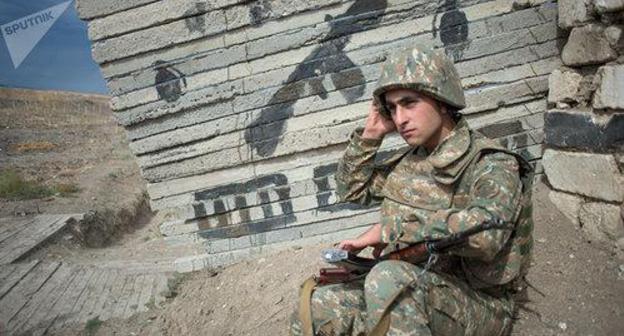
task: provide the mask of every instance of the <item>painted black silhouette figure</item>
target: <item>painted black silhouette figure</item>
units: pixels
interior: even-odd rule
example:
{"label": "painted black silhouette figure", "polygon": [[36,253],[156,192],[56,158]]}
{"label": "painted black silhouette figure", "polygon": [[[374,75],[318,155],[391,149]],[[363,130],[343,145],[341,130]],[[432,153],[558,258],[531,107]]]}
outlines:
{"label": "painted black silhouette figure", "polygon": [[[207,6],[205,2],[195,2],[195,10],[188,10],[184,15],[193,15],[186,18],[185,20],[185,24],[190,33],[197,32],[201,33],[205,32],[205,19],[204,14],[207,10]],[[196,13],[201,13],[201,15],[196,15]]]}
{"label": "painted black silhouette figure", "polygon": [[[469,34],[468,23],[465,13],[458,9],[458,0],[445,0],[439,7],[434,16],[433,25],[433,36],[436,37],[439,29],[440,34],[440,38],[445,48],[445,53],[455,61],[462,59],[464,51],[469,45],[470,41],[468,38]],[[437,14],[444,13],[440,20],[440,27],[436,29]]]}
{"label": "painted black silhouette figure", "polygon": [[171,66],[166,61],[159,60],[154,63],[155,70],[157,71],[155,78],[156,89],[160,99],[163,99],[168,102],[173,102],[178,100],[183,93],[182,90],[182,85],[186,88],[186,82],[185,75]]}
{"label": "painted black silhouette figure", "polygon": [[[283,132],[286,120],[293,115],[293,106],[297,100],[304,96],[317,95],[323,99],[327,98],[327,91],[323,84],[324,77],[328,74],[336,89],[343,89],[356,83],[364,83],[365,79],[361,71],[345,53],[344,49],[350,38],[349,34],[371,28],[377,24],[387,5],[387,0],[357,0],[344,14],[334,17],[327,15],[324,19],[332,25],[329,33],[325,36],[322,43],[316,48],[302,61],[290,75],[286,81],[286,85],[278,90],[269,101],[268,107],[262,110],[259,117],[245,130],[245,140],[260,156],[265,157],[273,154],[279,141],[279,137]],[[344,90],[340,91],[350,104],[364,94],[363,86],[352,90]],[[262,13],[256,13],[260,18]]]}

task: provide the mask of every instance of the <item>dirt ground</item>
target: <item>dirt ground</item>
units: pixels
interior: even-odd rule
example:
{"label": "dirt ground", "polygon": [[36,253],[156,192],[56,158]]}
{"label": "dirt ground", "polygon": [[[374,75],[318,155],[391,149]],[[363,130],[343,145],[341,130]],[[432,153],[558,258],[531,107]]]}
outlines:
{"label": "dirt ground", "polygon": [[[123,130],[117,126],[109,113],[46,112],[25,114],[0,107],[0,167],[10,167],[44,184],[75,183],[80,191],[71,197],[52,196],[45,199],[26,201],[0,200],[0,216],[11,216],[35,213],[65,213],[113,210],[135,207],[144,190],[144,183],[128,149]],[[223,268],[192,273],[182,276],[177,284],[176,295],[161,306],[126,320],[114,320],[75,326],[55,333],[59,335],[286,335],[289,317],[297,303],[297,294],[300,283],[320,268],[320,249],[327,247],[318,245],[295,248]],[[611,244],[590,241],[549,202],[547,185],[540,183],[534,195],[536,225],[534,259],[528,278],[533,287],[528,290],[528,301],[515,324],[513,335],[621,335],[624,328],[624,259]],[[85,248],[70,237],[44,247],[29,257],[60,260],[76,263],[104,263],[110,261],[164,259],[192,253],[196,248],[191,246],[172,249],[165,244],[158,233],[158,225],[165,215],[148,213],[141,216],[110,245],[102,248]],[[33,146],[32,143],[48,143],[53,145]]]}
{"label": "dirt ground", "polygon": [[78,191],[65,194],[56,194],[41,198],[26,200],[14,200],[0,199],[0,217],[19,216],[42,213],[90,213],[91,217],[108,216],[117,219],[130,219],[134,222],[146,222],[150,216],[145,194],[145,185],[133,156],[130,151],[123,128],[118,126],[108,106],[108,96],[13,89],[0,89],[0,171],[8,169],[16,172],[24,179],[44,187],[67,186]]}
{"label": "dirt ground", "polygon": [[[298,285],[321,266],[320,249],[327,247],[318,245],[292,249],[220,269],[197,272],[185,276],[177,289],[177,295],[163,306],[125,320],[105,320],[95,335],[287,335],[288,320],[297,303]],[[549,202],[547,185],[539,184],[535,196],[535,240],[534,261],[528,277],[532,287],[528,291],[529,300],[521,311],[514,326],[513,335],[620,335],[624,327],[624,259],[617,256],[612,246],[588,241],[576,227]],[[83,325],[58,334],[79,335],[86,333]]]}

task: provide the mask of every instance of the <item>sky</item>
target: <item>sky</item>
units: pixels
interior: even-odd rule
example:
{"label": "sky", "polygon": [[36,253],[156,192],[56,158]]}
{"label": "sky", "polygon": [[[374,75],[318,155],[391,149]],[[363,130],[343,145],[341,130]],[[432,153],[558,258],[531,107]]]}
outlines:
{"label": "sky", "polygon": [[[4,36],[0,35],[0,87],[11,87],[47,90],[57,90],[93,93],[107,94],[107,88],[98,66],[91,57],[90,44],[88,39],[86,22],[80,20],[75,9],[74,0],[18,67],[15,69],[10,56]],[[0,25],[13,21],[64,2],[68,0],[0,0]]]}

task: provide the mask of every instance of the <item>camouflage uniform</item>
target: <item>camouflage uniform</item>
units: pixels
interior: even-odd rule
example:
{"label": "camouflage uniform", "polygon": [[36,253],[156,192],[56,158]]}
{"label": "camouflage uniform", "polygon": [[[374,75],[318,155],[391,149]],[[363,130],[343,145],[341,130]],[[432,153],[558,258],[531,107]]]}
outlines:
{"label": "camouflage uniform", "polygon": [[[430,154],[422,147],[412,148],[376,166],[374,159],[382,140],[361,138],[362,128],[353,133],[337,172],[338,193],[341,199],[366,205],[381,203],[381,241],[388,244],[388,250],[461,231],[492,218],[516,223],[516,230],[489,230],[472,236],[466,244],[441,257],[431,270],[423,271],[421,266],[399,261],[383,261],[373,268],[364,281],[318,287],[312,295],[312,314],[314,329],[318,334],[357,335],[369,333],[387,308],[390,314],[389,335],[501,335],[510,326],[514,305],[510,295],[516,285],[516,281],[524,275],[532,246],[529,184],[523,184],[520,176],[525,176],[526,162],[478,133],[471,130],[462,118],[451,133]],[[396,88],[416,89],[457,108],[463,108],[463,95],[457,74],[452,64],[443,53],[417,48],[402,53],[386,62],[375,97],[382,102],[384,92]],[[292,334],[300,334],[300,324],[295,316],[292,325]]]}

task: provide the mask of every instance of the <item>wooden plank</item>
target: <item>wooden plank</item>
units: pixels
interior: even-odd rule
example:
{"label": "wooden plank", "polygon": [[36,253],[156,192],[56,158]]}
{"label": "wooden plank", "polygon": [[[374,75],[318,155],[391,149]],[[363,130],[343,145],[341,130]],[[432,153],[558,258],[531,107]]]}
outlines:
{"label": "wooden plank", "polygon": [[161,305],[165,300],[165,298],[162,293],[164,293],[167,289],[168,291],[168,280],[166,275],[162,274],[160,274],[156,279],[154,286],[152,290],[152,295],[154,298],[155,305],[158,307],[162,306]]}
{"label": "wooden plank", "polygon": [[40,216],[36,216],[33,221],[33,222],[26,226],[18,233],[14,235],[0,244],[0,264],[7,264],[16,259],[15,255],[20,256],[25,247],[29,245],[33,235],[39,230],[42,224],[49,224],[47,218]]}
{"label": "wooden plank", "polygon": [[16,219],[12,222],[3,225],[4,230],[0,234],[0,243],[3,243],[30,226],[34,222],[36,221],[36,216],[26,219]]}
{"label": "wooden plank", "polygon": [[0,246],[0,264],[7,264],[14,261],[31,250],[44,241],[53,234],[57,232],[64,227],[71,216],[65,215],[45,215],[41,216],[37,216],[38,218],[37,222],[32,224],[31,226],[34,232],[28,232],[22,231],[22,234],[18,235],[13,243],[5,246]]}
{"label": "wooden plank", "polygon": [[97,304],[100,297],[104,292],[107,285],[111,277],[115,277],[115,272],[105,269],[100,269],[96,281],[92,282],[89,286],[88,292],[84,295],[84,302],[80,308],[79,314],[73,319],[68,322],[71,323],[86,321],[96,316],[93,310]]}
{"label": "wooden plank", "polygon": [[128,318],[138,311],[138,303],[142,288],[150,281],[145,274],[140,274],[142,275],[137,276],[129,299],[124,311],[123,311],[121,316],[124,318]]}
{"label": "wooden plank", "polygon": [[92,300],[95,296],[102,285],[101,281],[104,277],[106,271],[98,268],[92,268],[93,273],[82,292],[74,304],[72,309],[69,313],[67,318],[63,321],[62,325],[55,324],[55,327],[63,327],[72,323],[80,322],[81,320],[79,318],[82,313],[85,306],[89,303],[88,300]]}
{"label": "wooden plank", "polygon": [[2,270],[12,270],[12,272],[5,277],[2,277],[2,280],[0,282],[0,300],[21,280],[41,261],[37,260],[34,260],[26,264],[14,265],[6,265],[2,267]]}
{"label": "wooden plank", "polygon": [[73,304],[81,291],[82,286],[90,275],[89,270],[82,267],[77,269],[77,273],[67,288],[62,293],[58,292],[54,292],[53,295],[61,297],[47,310],[46,314],[42,314],[40,318],[26,325],[24,332],[33,333],[39,333],[44,332],[58,320],[64,319],[68,311],[71,310]]}
{"label": "wooden plank", "polygon": [[71,216],[65,215],[45,215],[45,218],[42,218],[39,222],[40,224],[36,226],[37,230],[32,233],[29,240],[31,244],[36,245],[42,241],[49,237],[64,227],[67,223]]}
{"label": "wooden plank", "polygon": [[120,274],[120,276],[115,280],[107,298],[104,306],[101,311],[100,320],[104,321],[112,317],[113,317],[112,313],[115,309],[118,303],[118,299],[121,295],[125,285],[129,280],[130,276],[124,274]]}
{"label": "wooden plank", "polygon": [[138,277],[135,275],[126,275],[127,280],[120,295],[117,297],[117,301],[115,305],[114,309],[111,313],[111,317],[122,317],[125,309],[128,304],[131,295],[134,288],[134,285]]}
{"label": "wooden plank", "polygon": [[106,306],[107,301],[113,288],[115,284],[121,276],[119,272],[110,270],[108,273],[101,292],[97,298],[95,304],[91,307],[90,312],[87,312],[90,318],[98,316],[100,320],[104,320],[101,315],[104,310]]}
{"label": "wooden plank", "polygon": [[97,269],[93,267],[86,267],[84,276],[76,284],[71,294],[67,296],[67,298],[63,306],[58,305],[58,315],[55,319],[53,323],[48,328],[59,328],[65,325],[68,320],[77,315],[77,309],[78,301],[85,292],[94,275],[97,274]]}
{"label": "wooden plank", "polygon": [[2,265],[4,266],[0,267],[0,284],[5,282],[3,281],[8,278],[14,271],[18,269],[18,266],[14,265]]}
{"label": "wooden plank", "polygon": [[62,264],[58,270],[31,299],[26,306],[7,323],[9,332],[15,334],[20,334],[41,323],[43,319],[50,309],[63,295],[77,273],[76,269],[66,264]]}
{"label": "wooden plank", "polygon": [[7,233],[20,227],[16,225],[19,220],[20,219],[3,217],[4,218],[0,218],[0,241],[5,237]]}
{"label": "wooden plank", "polygon": [[9,321],[27,304],[30,299],[60,266],[60,262],[49,263],[41,264],[30,272],[0,300],[0,321]]}
{"label": "wooden plank", "polygon": [[144,312],[149,310],[149,306],[148,308],[147,305],[152,297],[152,289],[154,286],[158,274],[150,273],[152,274],[146,274],[147,281],[144,285],[139,296],[138,302],[138,306],[137,311],[140,312]]}

